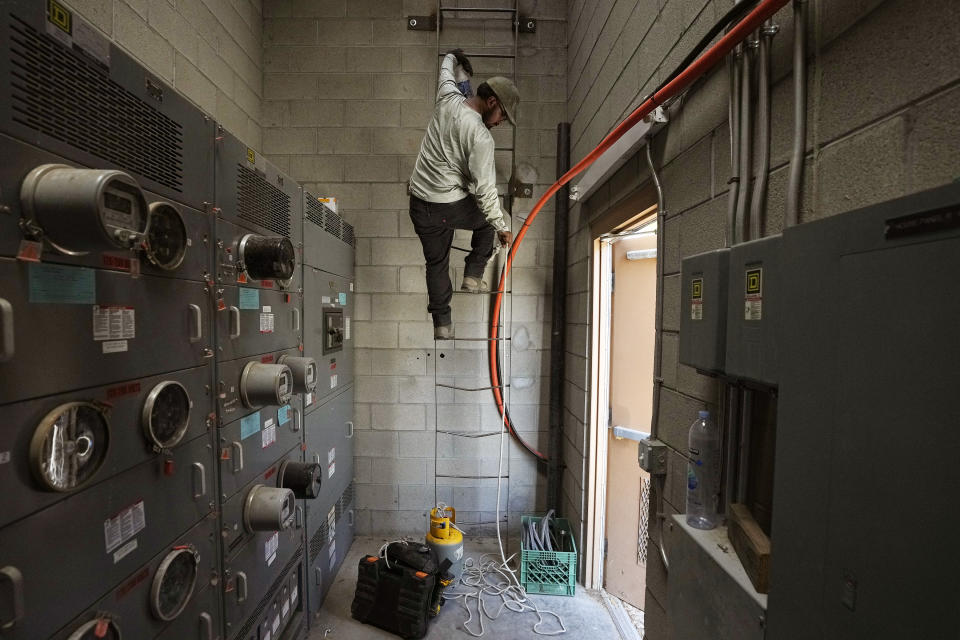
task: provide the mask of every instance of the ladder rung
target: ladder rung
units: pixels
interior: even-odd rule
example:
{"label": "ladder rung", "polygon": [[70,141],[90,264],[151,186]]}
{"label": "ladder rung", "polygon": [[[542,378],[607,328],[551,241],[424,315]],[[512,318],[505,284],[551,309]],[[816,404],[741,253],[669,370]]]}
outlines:
{"label": "ladder rung", "polygon": [[447,7],[441,6],[439,11],[462,12],[472,12],[495,13],[516,13],[516,9],[512,8],[477,8],[455,7]]}
{"label": "ladder rung", "polygon": [[456,246],[451,246],[451,249],[456,250],[463,252],[470,253],[471,249],[464,248]]}
{"label": "ladder rung", "polygon": [[495,147],[495,151],[513,151],[514,149],[515,148],[509,147]]}
{"label": "ladder rung", "polygon": [[509,290],[494,290],[482,292],[464,291],[460,290],[456,290],[452,293],[460,295],[470,295],[489,294],[493,294],[504,293],[508,294],[513,293]]}
{"label": "ladder rung", "polygon": [[[497,475],[446,475],[438,474],[434,476],[437,478],[469,479],[494,479],[498,478]],[[510,475],[503,475],[499,477],[502,479],[508,479]]]}
{"label": "ladder rung", "polygon": [[[470,58],[481,58],[504,59],[513,59],[517,57],[513,54],[505,54],[483,53],[466,53],[462,54]],[[443,53],[439,53],[439,57],[443,57],[447,54]]]}
{"label": "ladder rung", "polygon": [[444,430],[437,430],[437,433],[445,434],[459,437],[474,438],[479,438],[500,435],[501,431],[493,432],[464,432]]}
{"label": "ladder rung", "polygon": [[451,341],[474,342],[479,342],[502,341],[509,341],[512,339],[509,337],[503,337],[494,339],[492,338],[458,338],[454,337],[456,338],[440,339],[435,338],[435,341]]}
{"label": "ladder rung", "polygon": [[507,388],[511,385],[506,385],[490,386],[474,388],[463,387],[441,383],[436,383],[437,387],[447,388],[456,390],[465,391],[477,391],[497,389]]}

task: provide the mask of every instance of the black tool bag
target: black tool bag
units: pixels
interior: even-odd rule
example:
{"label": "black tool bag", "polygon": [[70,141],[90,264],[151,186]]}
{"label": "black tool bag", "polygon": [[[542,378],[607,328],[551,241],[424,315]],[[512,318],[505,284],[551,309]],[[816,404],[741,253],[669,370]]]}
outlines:
{"label": "black tool bag", "polygon": [[423,544],[396,542],[389,545],[385,554],[390,561],[374,556],[366,556],[359,561],[357,587],[351,610],[352,616],[359,621],[373,625],[408,639],[422,639],[427,633],[428,618],[437,615],[443,590],[454,578],[448,571],[450,564],[449,560],[445,560],[438,566],[428,547]]}

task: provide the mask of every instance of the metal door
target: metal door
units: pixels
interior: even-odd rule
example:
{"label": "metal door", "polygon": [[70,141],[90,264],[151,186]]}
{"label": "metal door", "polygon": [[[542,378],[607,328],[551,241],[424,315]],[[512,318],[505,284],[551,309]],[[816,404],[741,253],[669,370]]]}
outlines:
{"label": "metal door", "polygon": [[300,294],[244,286],[240,287],[225,286],[218,289],[217,311],[216,315],[218,350],[218,357],[224,361],[290,348],[298,347],[302,340],[302,311]]}
{"label": "metal door", "polygon": [[[306,294],[304,302],[304,353],[317,360],[319,381],[315,392],[305,400],[307,414],[311,412],[315,406],[353,382],[354,372],[353,332],[352,327],[354,309],[352,281],[312,267],[304,267],[304,289]],[[325,314],[332,319],[333,323],[342,328],[341,340],[328,340],[331,320],[325,319]]]}
{"label": "metal door", "polygon": [[22,575],[22,596],[27,615],[4,634],[4,640],[32,640],[49,636],[105,594],[105,585],[117,584],[137,567],[143,565],[185,531],[213,511],[213,456],[207,437],[202,436],[173,452],[169,458],[146,462],[97,486],[94,490],[84,491],[0,530],[0,567],[16,567]]}
{"label": "metal door", "polygon": [[201,210],[213,199],[212,167],[215,125],[202,111],[151,73],[82,18],[60,3],[56,3],[57,12],[47,12],[48,3],[31,0],[8,0],[0,17],[0,48],[9,53],[0,59],[0,131],[88,166],[100,166],[124,170],[132,174],[142,187]]}
{"label": "metal door", "polygon": [[134,278],[122,273],[68,266],[20,262],[0,257],[0,298],[8,303],[0,306],[4,335],[0,342],[0,404],[57,393],[68,390],[135,378],[161,371],[177,370],[202,365],[212,354],[209,289],[203,283],[145,276]]}
{"label": "metal door", "polygon": [[290,560],[302,552],[302,529],[292,528],[286,531],[269,533],[265,532],[258,533],[244,544],[224,565],[224,614],[228,637],[233,636],[233,630],[239,629],[248,618],[257,611],[262,599],[270,597],[280,576]]}
{"label": "metal door", "polygon": [[341,394],[323,404],[319,409],[306,416],[304,424],[306,451],[306,460],[319,463],[324,468],[323,479],[319,496],[311,502],[308,520],[307,533],[308,539],[326,519],[328,510],[335,505],[345,487],[352,481],[353,466],[352,443],[347,437],[352,431],[353,403],[352,390]]}
{"label": "metal door", "polygon": [[221,499],[225,501],[250,481],[259,476],[275,461],[302,441],[302,417],[298,402],[280,407],[264,407],[219,429],[220,465],[220,483]]}
{"label": "metal door", "polygon": [[[180,638],[211,640],[219,631],[213,627],[214,615],[218,621],[216,589],[209,589],[210,578],[217,571],[218,555],[216,542],[217,526],[214,516],[205,519],[157,553],[148,563],[132,572],[84,612],[63,628],[52,640],[66,640],[74,630],[90,620],[105,617],[113,618],[124,637],[148,639],[161,634],[171,638],[174,629],[181,633]],[[159,567],[172,552],[185,551],[184,547],[189,547],[197,552],[197,563],[195,567],[195,582],[183,582],[184,591],[193,588],[184,609],[170,621],[163,620],[155,613],[161,591],[156,583]],[[209,616],[214,636],[206,636],[203,632],[203,612]],[[160,614],[166,615],[161,607]]]}
{"label": "metal door", "polygon": [[[92,446],[105,448],[106,452],[100,467],[90,479],[93,486],[148,460],[161,458],[167,454],[155,452],[156,443],[148,440],[144,426],[144,412],[150,413],[148,404],[152,402],[162,411],[161,400],[151,400],[155,393],[173,385],[177,393],[184,392],[191,403],[185,429],[176,445],[164,449],[176,449],[208,433],[213,405],[210,390],[211,364],[201,367],[62,394],[3,406],[4,419],[0,432],[0,451],[10,452],[9,462],[0,466],[0,484],[5,488],[0,494],[0,527],[69,497],[73,492],[57,491],[44,487],[36,477],[42,460],[31,454],[31,443],[39,425],[52,411],[74,402],[86,402],[103,410],[102,415],[109,428],[105,442],[94,442]],[[168,428],[159,426],[155,431]]]}

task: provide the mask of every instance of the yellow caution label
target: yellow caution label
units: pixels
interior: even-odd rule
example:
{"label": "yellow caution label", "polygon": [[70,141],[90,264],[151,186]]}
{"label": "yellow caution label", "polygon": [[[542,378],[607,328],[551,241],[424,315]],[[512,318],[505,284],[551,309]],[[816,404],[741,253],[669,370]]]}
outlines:
{"label": "yellow caution label", "polygon": [[70,10],[54,0],[48,0],[48,21],[67,34],[72,36],[72,14]]}
{"label": "yellow caution label", "polygon": [[746,270],[746,294],[762,294],[762,268],[755,268]]}
{"label": "yellow caution label", "polygon": [[256,160],[256,155],[254,150],[250,148],[247,148],[247,159],[251,164],[255,164]]}
{"label": "yellow caution label", "polygon": [[702,299],[703,278],[696,278],[691,281],[691,297],[693,300],[697,300]]}

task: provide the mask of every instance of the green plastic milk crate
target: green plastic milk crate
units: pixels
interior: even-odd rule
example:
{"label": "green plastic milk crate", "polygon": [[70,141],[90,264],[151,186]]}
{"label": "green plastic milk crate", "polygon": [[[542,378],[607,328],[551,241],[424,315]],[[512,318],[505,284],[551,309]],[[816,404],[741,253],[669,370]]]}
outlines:
{"label": "green plastic milk crate", "polygon": [[[556,529],[562,532],[562,551],[539,551],[521,548],[521,572],[520,581],[527,593],[573,596],[575,592],[577,565],[577,554],[575,542],[572,533],[572,528],[567,520],[562,518],[554,518],[553,522]],[[534,516],[522,516],[521,520],[524,530],[530,522],[535,527],[543,518]]]}

